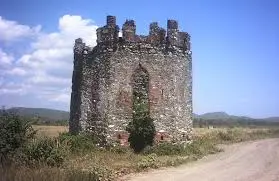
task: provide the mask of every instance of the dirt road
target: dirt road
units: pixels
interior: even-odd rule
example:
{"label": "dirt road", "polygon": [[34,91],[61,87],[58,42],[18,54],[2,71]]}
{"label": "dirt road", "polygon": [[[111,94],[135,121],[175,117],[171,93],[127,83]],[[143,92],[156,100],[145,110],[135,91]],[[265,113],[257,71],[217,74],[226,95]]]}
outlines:
{"label": "dirt road", "polygon": [[243,143],[227,146],[224,152],[209,156],[198,161],[174,168],[169,168],[158,170],[132,176],[131,181],[279,181],[279,139],[267,139],[263,140]]}

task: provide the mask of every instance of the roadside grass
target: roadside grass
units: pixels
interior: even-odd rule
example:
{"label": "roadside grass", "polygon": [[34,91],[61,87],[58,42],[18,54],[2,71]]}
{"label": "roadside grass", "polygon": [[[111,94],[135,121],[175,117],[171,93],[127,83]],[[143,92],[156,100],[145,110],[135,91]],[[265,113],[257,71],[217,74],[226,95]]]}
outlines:
{"label": "roadside grass", "polygon": [[[34,144],[36,149],[31,149],[34,151],[34,155],[38,155],[35,151],[39,149],[41,154],[47,154],[46,160],[53,159],[54,164],[59,161],[59,164],[50,166],[44,163],[44,160],[36,164],[28,165],[20,164],[0,169],[0,174],[3,180],[12,181],[47,180],[60,181],[77,181],[114,180],[117,178],[130,173],[145,171],[151,168],[157,168],[171,166],[175,166],[195,160],[199,159],[207,155],[222,151],[218,148],[218,144],[229,144],[244,141],[275,137],[279,136],[279,128],[227,128],[207,129],[201,128],[194,130],[194,139],[191,144],[185,145],[167,143],[163,143],[150,147],[145,148],[141,154],[134,154],[130,148],[117,146],[108,148],[99,148],[95,146],[93,141],[82,136],[72,136],[65,134],[58,134],[67,131],[67,127],[53,126],[35,126],[38,130],[38,137],[34,140],[42,144]],[[53,150],[47,153],[41,151],[39,145],[43,145],[45,151],[50,145]],[[50,143],[44,139],[52,140],[55,143]],[[44,138],[45,135],[51,138]]]}

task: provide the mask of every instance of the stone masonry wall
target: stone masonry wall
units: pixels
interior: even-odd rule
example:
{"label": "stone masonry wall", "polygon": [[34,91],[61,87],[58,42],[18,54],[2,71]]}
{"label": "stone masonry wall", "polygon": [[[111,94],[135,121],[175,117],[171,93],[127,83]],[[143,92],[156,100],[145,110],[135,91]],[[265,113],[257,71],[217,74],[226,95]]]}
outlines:
{"label": "stone masonry wall", "polygon": [[178,31],[178,23],[174,20],[168,20],[166,31],[155,22],[150,24],[149,36],[139,36],[135,34],[136,30],[136,26],[134,20],[127,20],[124,24],[122,30],[123,37],[118,37],[119,28],[116,24],[116,18],[113,16],[107,16],[107,24],[97,30],[97,45],[91,50],[84,45],[80,39],[76,40],[74,51],[75,55],[71,104],[70,132],[91,131],[95,136],[99,138],[101,143],[105,143],[110,140],[116,140],[126,136],[125,129],[127,125],[132,118],[133,111],[132,107],[133,103],[133,76],[136,69],[140,66],[147,71],[149,78],[149,91],[148,89],[150,115],[154,120],[157,133],[160,139],[168,138],[168,140],[179,141],[184,141],[191,139],[192,129],[192,63],[190,47],[190,37],[188,33]]}

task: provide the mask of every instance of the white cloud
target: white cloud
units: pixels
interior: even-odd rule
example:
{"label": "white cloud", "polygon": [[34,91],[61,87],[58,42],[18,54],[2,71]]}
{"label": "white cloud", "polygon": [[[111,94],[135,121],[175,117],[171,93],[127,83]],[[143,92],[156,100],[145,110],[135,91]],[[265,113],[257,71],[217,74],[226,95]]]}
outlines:
{"label": "white cloud", "polygon": [[97,37],[96,36],[96,30],[98,27],[94,25],[92,20],[88,19],[82,19],[82,17],[78,16],[65,15],[59,19],[59,27],[58,25],[59,32],[56,32],[48,34],[42,34],[37,42],[33,43],[33,47],[37,49],[47,49],[55,47],[56,48],[71,48],[72,50],[73,44],[73,40],[79,37],[83,39],[86,44],[91,46],[95,46]]}
{"label": "white cloud", "polygon": [[22,69],[24,68],[14,67],[16,68],[12,68],[11,70],[6,71],[7,74],[14,75],[23,76],[27,74],[26,70]]}
{"label": "white cloud", "polygon": [[66,89],[61,89],[57,90],[57,94],[53,94],[52,90],[46,91],[48,90],[43,91],[41,95],[40,96],[41,99],[43,100],[48,99],[49,101],[65,103],[69,104],[70,96],[70,88],[64,88]]}
{"label": "white cloud", "polygon": [[11,95],[15,94],[19,94],[22,95],[26,93],[25,91],[26,91],[27,86],[23,83],[17,83],[10,81],[12,82],[5,82],[5,81],[1,83],[0,90],[0,95],[7,94]]}
{"label": "white cloud", "polygon": [[36,35],[40,31],[41,27],[40,25],[39,25],[35,27],[30,27],[26,25],[23,25],[19,24],[15,21],[6,20],[0,16],[0,41],[4,41],[5,42],[18,40],[25,37],[30,37]]}
{"label": "white cloud", "polygon": [[1,46],[0,49],[0,70],[4,68],[6,68],[10,66],[11,66],[12,62],[13,62],[14,58],[13,56],[9,55],[1,49]]}
{"label": "white cloud", "polygon": [[[4,82],[14,79],[21,79],[20,83],[13,83],[13,85],[3,84],[0,88],[0,94],[27,93],[32,94],[36,97],[46,101],[54,101],[68,103],[70,102],[71,79],[73,68],[73,50],[74,40],[77,38],[82,38],[89,46],[95,46],[97,37],[96,36],[96,31],[97,27],[91,19],[84,19],[80,16],[65,15],[59,19],[58,28],[58,32],[44,33],[43,30],[39,32],[37,28],[31,28],[25,25],[21,25],[16,22],[4,20],[4,22],[10,22],[7,24],[21,30],[20,33],[13,35],[6,35],[7,40],[16,39],[20,37],[20,35],[30,35],[34,32],[36,32],[36,40],[30,43],[32,50],[30,53],[22,54],[15,62],[13,57],[0,50],[0,65],[5,63],[6,67],[10,67],[5,72]],[[0,37],[2,32],[3,28],[8,26],[3,26],[3,20],[1,17],[0,22]],[[2,22],[2,28],[1,25],[1,20]]]}

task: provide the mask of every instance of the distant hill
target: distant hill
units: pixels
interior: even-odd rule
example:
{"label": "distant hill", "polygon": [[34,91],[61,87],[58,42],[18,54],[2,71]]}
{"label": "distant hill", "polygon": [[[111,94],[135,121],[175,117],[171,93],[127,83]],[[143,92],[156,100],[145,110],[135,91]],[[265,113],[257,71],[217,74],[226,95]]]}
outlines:
{"label": "distant hill", "polygon": [[272,117],[260,119],[258,119],[242,116],[238,116],[230,115],[225,112],[210,112],[212,113],[207,113],[199,115],[198,114],[194,114],[194,118],[197,118],[210,120],[214,119],[215,120],[221,119],[219,120],[247,120],[260,121],[275,122],[279,122],[279,117]]}
{"label": "distant hill", "polygon": [[[49,123],[53,122],[69,120],[69,112],[60,110],[41,108],[36,108],[16,107],[12,107],[14,108],[7,109],[7,111],[14,112],[15,112],[21,116],[32,119],[34,118],[38,118],[43,122],[49,122]],[[252,121],[254,122],[259,121],[263,121],[275,123],[279,123],[279,117],[273,117],[261,119],[255,119],[247,117],[230,115],[225,112],[209,112],[211,113],[207,113],[199,115],[194,113],[193,112],[194,119],[213,120],[217,121],[215,120],[229,121],[229,122],[237,120],[238,122],[241,121],[247,121],[251,122]]]}
{"label": "distant hill", "polygon": [[222,112],[210,112],[212,113],[207,113],[199,115],[197,115],[198,118],[209,119],[226,119],[230,118],[230,115],[226,114],[228,113]]}
{"label": "distant hill", "polygon": [[279,117],[274,117],[261,119],[257,119],[243,116],[238,116],[230,115],[224,112],[213,112],[211,113],[207,113],[199,115],[195,114],[193,115],[194,117],[194,127],[202,127],[212,125],[210,126],[221,127],[242,126],[246,127],[263,126],[279,126]]}
{"label": "distant hill", "polygon": [[239,119],[253,119],[255,118],[251,118],[243,116],[238,116],[230,115],[225,112],[209,112],[211,113],[200,114],[202,115],[194,114],[195,119],[196,118],[209,119],[209,120],[212,119],[220,119],[224,120]]}
{"label": "distant hill", "polygon": [[270,117],[268,118],[263,119],[270,122],[279,122],[279,117]]}
{"label": "distant hill", "polygon": [[32,119],[34,118],[38,118],[44,122],[54,122],[64,120],[69,120],[69,112],[65,111],[57,110],[53,109],[39,108],[34,108],[18,107],[14,107],[6,110],[9,112],[14,112],[21,116]]}

